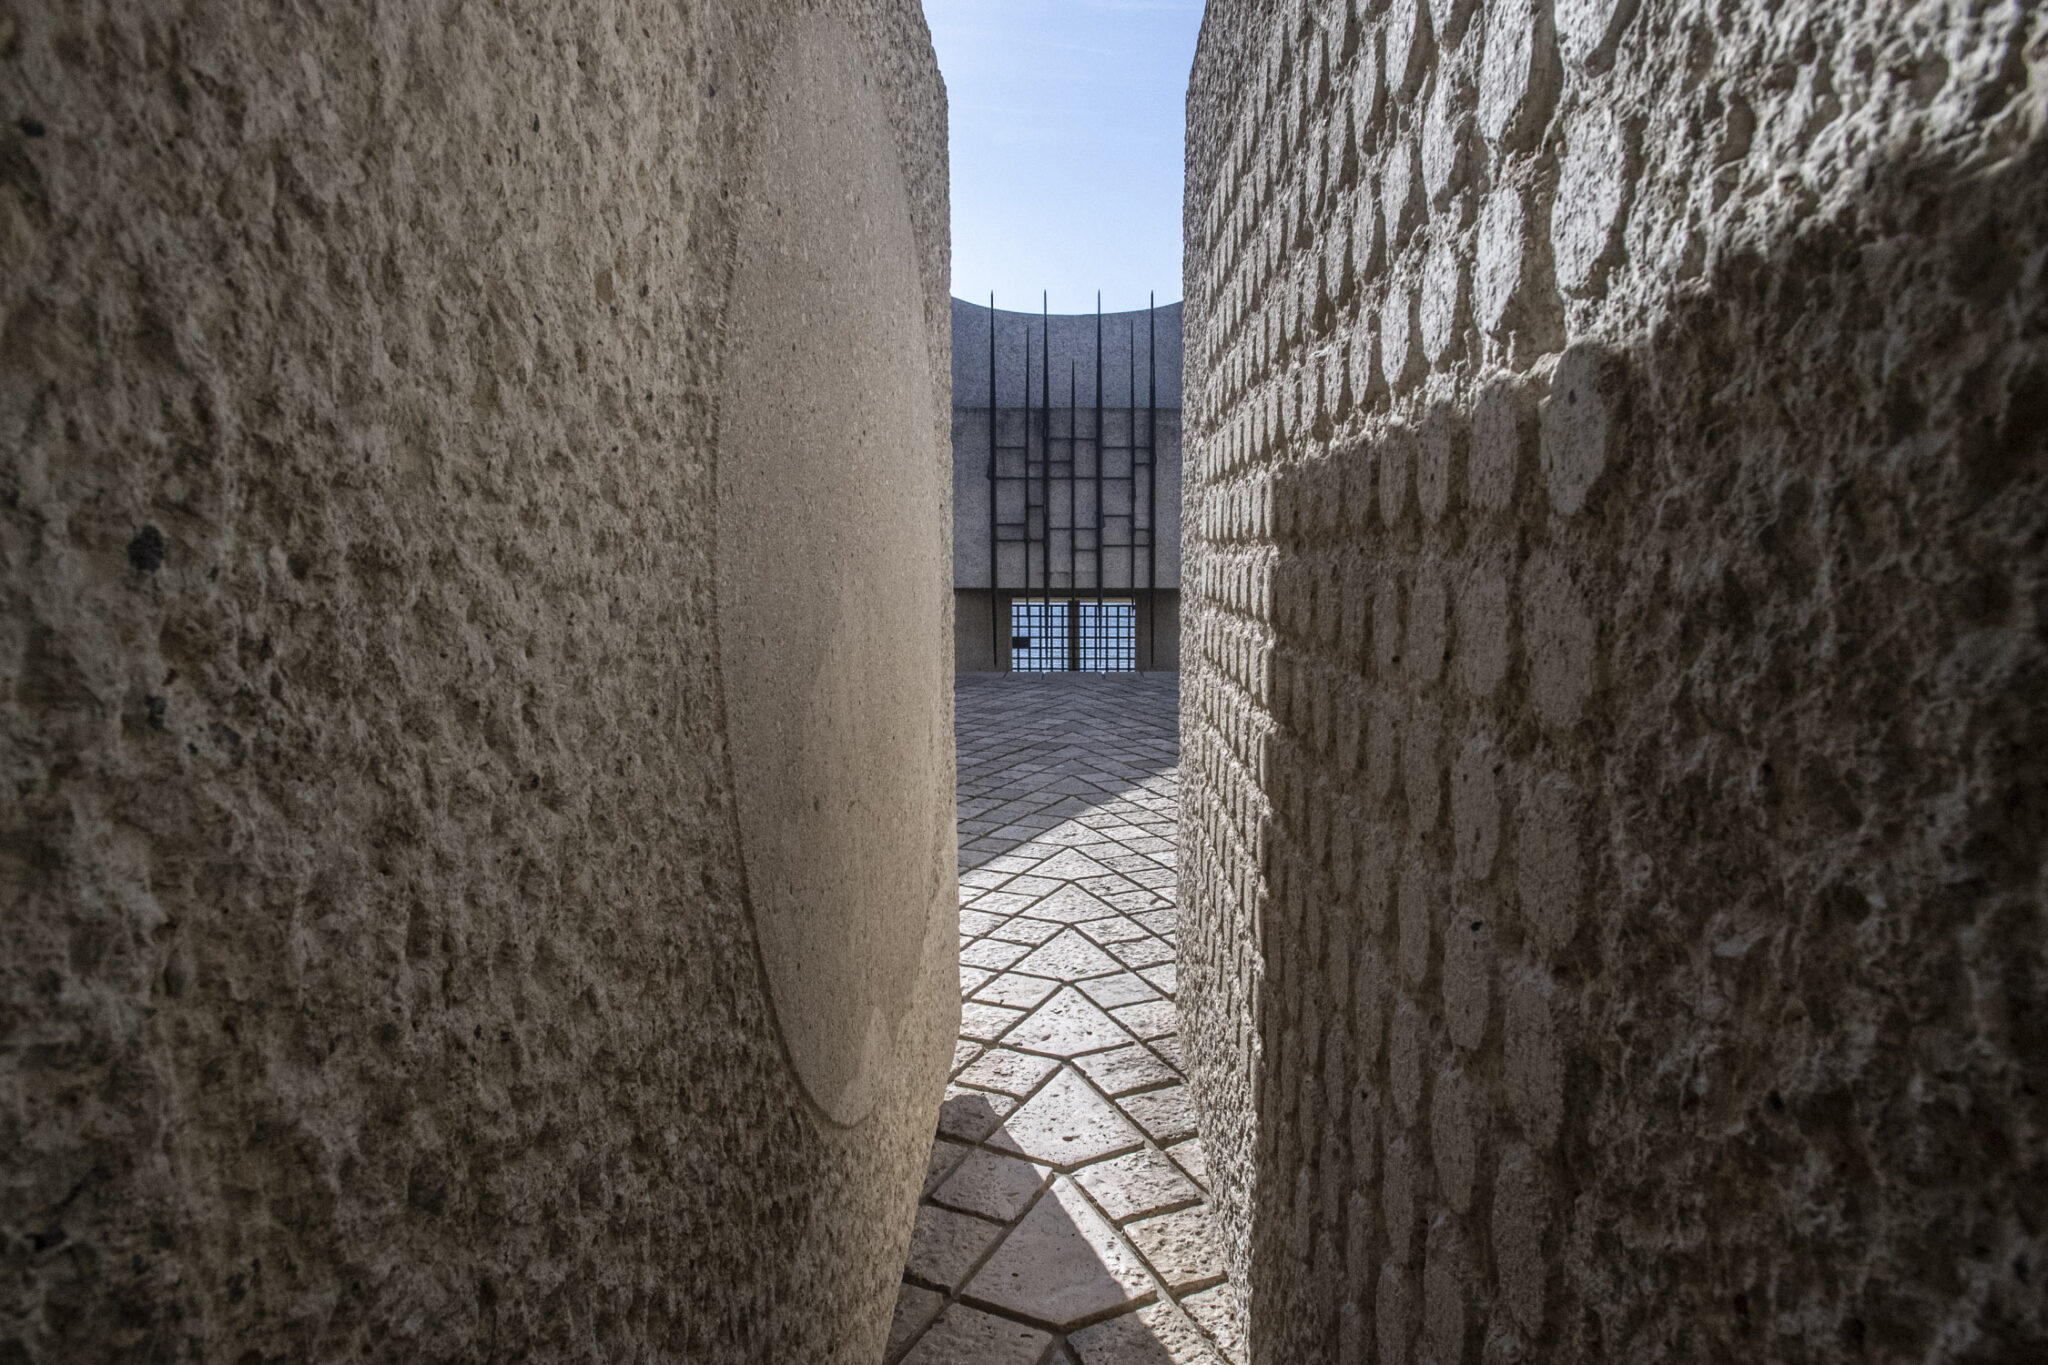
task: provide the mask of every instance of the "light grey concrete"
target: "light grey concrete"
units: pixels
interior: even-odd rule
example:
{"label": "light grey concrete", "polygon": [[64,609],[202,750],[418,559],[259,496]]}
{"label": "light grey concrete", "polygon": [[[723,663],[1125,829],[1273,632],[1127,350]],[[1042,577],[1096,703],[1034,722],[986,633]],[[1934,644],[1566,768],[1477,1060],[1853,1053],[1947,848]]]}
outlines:
{"label": "light grey concrete", "polygon": [[942,423],[927,370],[900,359],[945,354],[945,338],[926,331],[915,231],[883,101],[848,30],[830,21],[800,25],[771,68],[741,222],[728,325],[718,481],[717,566],[720,660],[749,898],[782,1036],[805,1087],[835,1123],[858,1123],[899,1077],[942,1071],[958,1012],[953,981],[950,662],[943,648],[952,604],[942,535],[949,484]]}
{"label": "light grey concrete", "polygon": [[[1153,316],[1142,310],[1102,315],[1103,405],[1107,406],[1148,405],[1148,382],[1156,375],[1158,406],[1176,409],[1182,408],[1182,304],[1162,304]],[[1069,401],[1070,385],[1080,406],[1093,410],[1098,325],[1095,314],[1051,314],[1049,338],[1053,404],[1062,408]],[[953,393],[955,405],[986,410],[989,404],[989,346],[991,311],[987,306],[955,297],[951,300]],[[997,308],[994,314],[999,409],[1024,407],[1025,332],[1031,333],[1032,405],[1040,403],[1041,314]],[[1156,364],[1147,346],[1156,337]]]}

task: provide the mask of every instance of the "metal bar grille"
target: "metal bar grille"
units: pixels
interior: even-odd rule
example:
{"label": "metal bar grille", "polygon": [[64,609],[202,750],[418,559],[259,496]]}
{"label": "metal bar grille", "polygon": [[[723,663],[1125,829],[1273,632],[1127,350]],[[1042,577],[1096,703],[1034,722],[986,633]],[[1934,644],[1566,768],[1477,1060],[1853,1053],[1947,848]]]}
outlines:
{"label": "metal bar grille", "polygon": [[1081,671],[1100,672],[1134,671],[1137,665],[1136,646],[1136,608],[1134,602],[1111,600],[1079,603],[1077,666]]}
{"label": "metal bar grille", "polygon": [[[1149,646],[1156,606],[1157,444],[1156,306],[1147,308],[1147,401],[1141,420],[1136,383],[1136,314],[1127,315],[1128,405],[1118,414],[1106,406],[1104,357],[1107,323],[1099,295],[1094,325],[1092,425],[1082,432],[1078,356],[1070,359],[1068,401],[1063,415],[1053,408],[1050,302],[1042,296],[1034,366],[1030,317],[1004,322],[991,304],[989,347],[988,477],[990,484],[989,546],[992,622],[1000,659],[1005,596],[1010,595],[1010,668],[1017,671],[1135,669],[1140,659],[1136,646],[1137,594],[1145,594]],[[1002,406],[999,328],[1022,325],[1022,407]],[[1069,644],[1064,651],[1053,648],[1048,631],[1062,632]],[[1084,615],[1090,644],[1082,645]]]}
{"label": "metal bar grille", "polygon": [[1068,672],[1072,666],[1070,603],[1063,601],[1048,601],[1040,599],[1016,599],[1011,604],[1011,665],[1013,672]]}
{"label": "metal bar grille", "polygon": [[1033,673],[1078,671],[1097,672],[1135,671],[1137,666],[1137,609],[1132,599],[1107,598],[1100,602],[1085,598],[1060,599],[1016,598],[1010,604],[1011,655],[1012,671]]}

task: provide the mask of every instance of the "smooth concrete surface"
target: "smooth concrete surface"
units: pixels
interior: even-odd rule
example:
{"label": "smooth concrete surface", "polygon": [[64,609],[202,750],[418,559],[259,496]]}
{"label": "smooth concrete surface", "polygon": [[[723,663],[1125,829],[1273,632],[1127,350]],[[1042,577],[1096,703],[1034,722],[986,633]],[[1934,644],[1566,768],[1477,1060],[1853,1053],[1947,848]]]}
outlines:
{"label": "smooth concrete surface", "polygon": [[[1052,403],[1063,408],[1071,399],[1091,411],[1095,403],[1098,321],[1094,313],[1052,315],[998,308],[993,313],[997,369],[997,406],[1004,409],[1025,407],[1026,340],[1029,336],[1030,403],[1042,403],[1041,375],[1050,368]],[[1107,407],[1156,405],[1177,410],[1183,406],[1183,307],[1177,300],[1150,310],[1104,313],[1100,323],[1103,403]],[[989,362],[991,310],[980,302],[951,298],[953,400],[958,406],[987,409],[990,389]]]}
{"label": "smooth concrete surface", "polygon": [[738,234],[739,251],[730,299],[718,469],[717,582],[721,668],[749,899],[784,1041],[810,1095],[842,1125],[865,1119],[890,1075],[920,1068],[932,1012],[958,1009],[948,983],[953,899],[950,613],[945,537],[950,465],[928,371],[936,342],[926,328],[915,235],[891,129],[854,35],[836,22],[802,25],[770,73]]}

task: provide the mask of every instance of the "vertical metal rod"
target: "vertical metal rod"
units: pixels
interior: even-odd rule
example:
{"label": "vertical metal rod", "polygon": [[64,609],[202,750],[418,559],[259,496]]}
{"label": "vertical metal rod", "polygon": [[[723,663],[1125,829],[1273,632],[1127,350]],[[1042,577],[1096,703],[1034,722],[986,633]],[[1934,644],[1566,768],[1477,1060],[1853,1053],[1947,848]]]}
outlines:
{"label": "vertical metal rod", "polygon": [[992,290],[990,299],[989,339],[988,491],[988,530],[989,596],[991,623],[992,670],[1002,671],[1003,654],[1000,646],[998,533],[997,528],[998,478],[998,454],[996,323],[995,296]]}
{"label": "vertical metal rod", "polygon": [[1156,368],[1156,292],[1148,295],[1148,513],[1152,528],[1148,537],[1147,601],[1148,605],[1147,650],[1156,670],[1156,619],[1157,611],[1156,564],[1159,535],[1159,520],[1157,512],[1157,467],[1158,457],[1156,435],[1157,401]]}
{"label": "vertical metal rod", "polygon": [[1078,416],[1077,387],[1078,361],[1070,356],[1069,437],[1070,466],[1069,475],[1069,586],[1074,595],[1074,601],[1069,648],[1069,671],[1079,670],[1078,639],[1080,610],[1078,572]]}
{"label": "vertical metal rod", "polygon": [[1049,323],[1049,290],[1042,294],[1041,346],[1041,386],[1042,452],[1041,471],[1042,493],[1042,523],[1041,576],[1043,587],[1040,608],[1044,616],[1043,624],[1050,629],[1051,515],[1051,483],[1052,443],[1050,392]]}
{"label": "vertical metal rod", "polygon": [[1105,565],[1103,499],[1103,435],[1104,417],[1103,394],[1103,324],[1102,295],[1098,289],[1096,317],[1094,447],[1095,490],[1094,509],[1095,535],[1096,625],[1098,645],[1101,637],[1104,606]]}
{"label": "vertical metal rod", "polygon": [[1023,377],[1024,385],[1024,424],[1021,447],[1022,468],[1021,475],[1022,524],[1020,532],[1021,552],[1024,557],[1022,590],[1025,603],[1025,624],[1028,630],[1035,631],[1029,597],[1031,584],[1029,518],[1031,431],[1032,415],[1031,356],[1028,315],[1025,315],[1023,347],[1025,364]]}

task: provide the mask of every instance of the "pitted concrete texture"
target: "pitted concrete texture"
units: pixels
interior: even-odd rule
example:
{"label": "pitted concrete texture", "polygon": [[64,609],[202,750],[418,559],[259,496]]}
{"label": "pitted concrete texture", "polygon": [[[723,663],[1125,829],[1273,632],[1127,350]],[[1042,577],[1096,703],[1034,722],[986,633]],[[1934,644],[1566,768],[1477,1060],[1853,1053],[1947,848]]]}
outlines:
{"label": "pitted concrete texture", "polygon": [[1182,1009],[1217,1223],[1254,1361],[2012,1360],[2047,1350],[2043,887],[2048,496],[2048,280],[2048,21],[2038,5],[1641,3],[1596,0],[1219,0],[1209,8],[1189,97]]}
{"label": "pitted concrete texture", "polygon": [[927,1175],[886,1361],[933,1365],[997,1359],[1027,1365],[1212,1365],[1241,1360],[1228,1307],[1214,1300],[1224,1276],[1206,1205],[1206,1172],[1183,1077],[1175,999],[1176,682],[1172,675],[968,676],[958,686],[960,969],[965,1021]]}
{"label": "pitted concrete texture", "polygon": [[[23,1361],[668,1358],[702,1361],[872,1361],[882,1353],[954,1030],[944,554],[948,337],[944,95],[919,10],[906,0],[191,8],[112,2],[0,6],[0,536],[5,805],[0,811],[2,1152],[0,1358]],[[889,970],[854,990],[774,946],[787,889],[816,884],[854,818],[909,893],[848,898]],[[851,497],[804,513],[817,555],[762,570],[760,477]],[[812,629],[803,715],[782,735],[756,675],[778,657],[759,631]],[[763,407],[760,347],[787,343],[807,397],[866,397],[834,423]],[[884,566],[844,548],[877,476],[907,479],[922,495],[890,504],[903,553]],[[876,1035],[885,1043],[865,1072],[809,1044]],[[759,832],[778,815],[818,842],[809,864]],[[800,574],[822,615],[780,616],[779,581]],[[827,354],[858,313],[889,342]],[[871,699],[846,674],[877,664],[900,691]],[[890,460],[852,474],[865,417]],[[875,650],[874,633],[902,628],[929,646]],[[794,452],[761,443],[780,421],[806,439]],[[799,780],[819,808],[776,811]]]}

